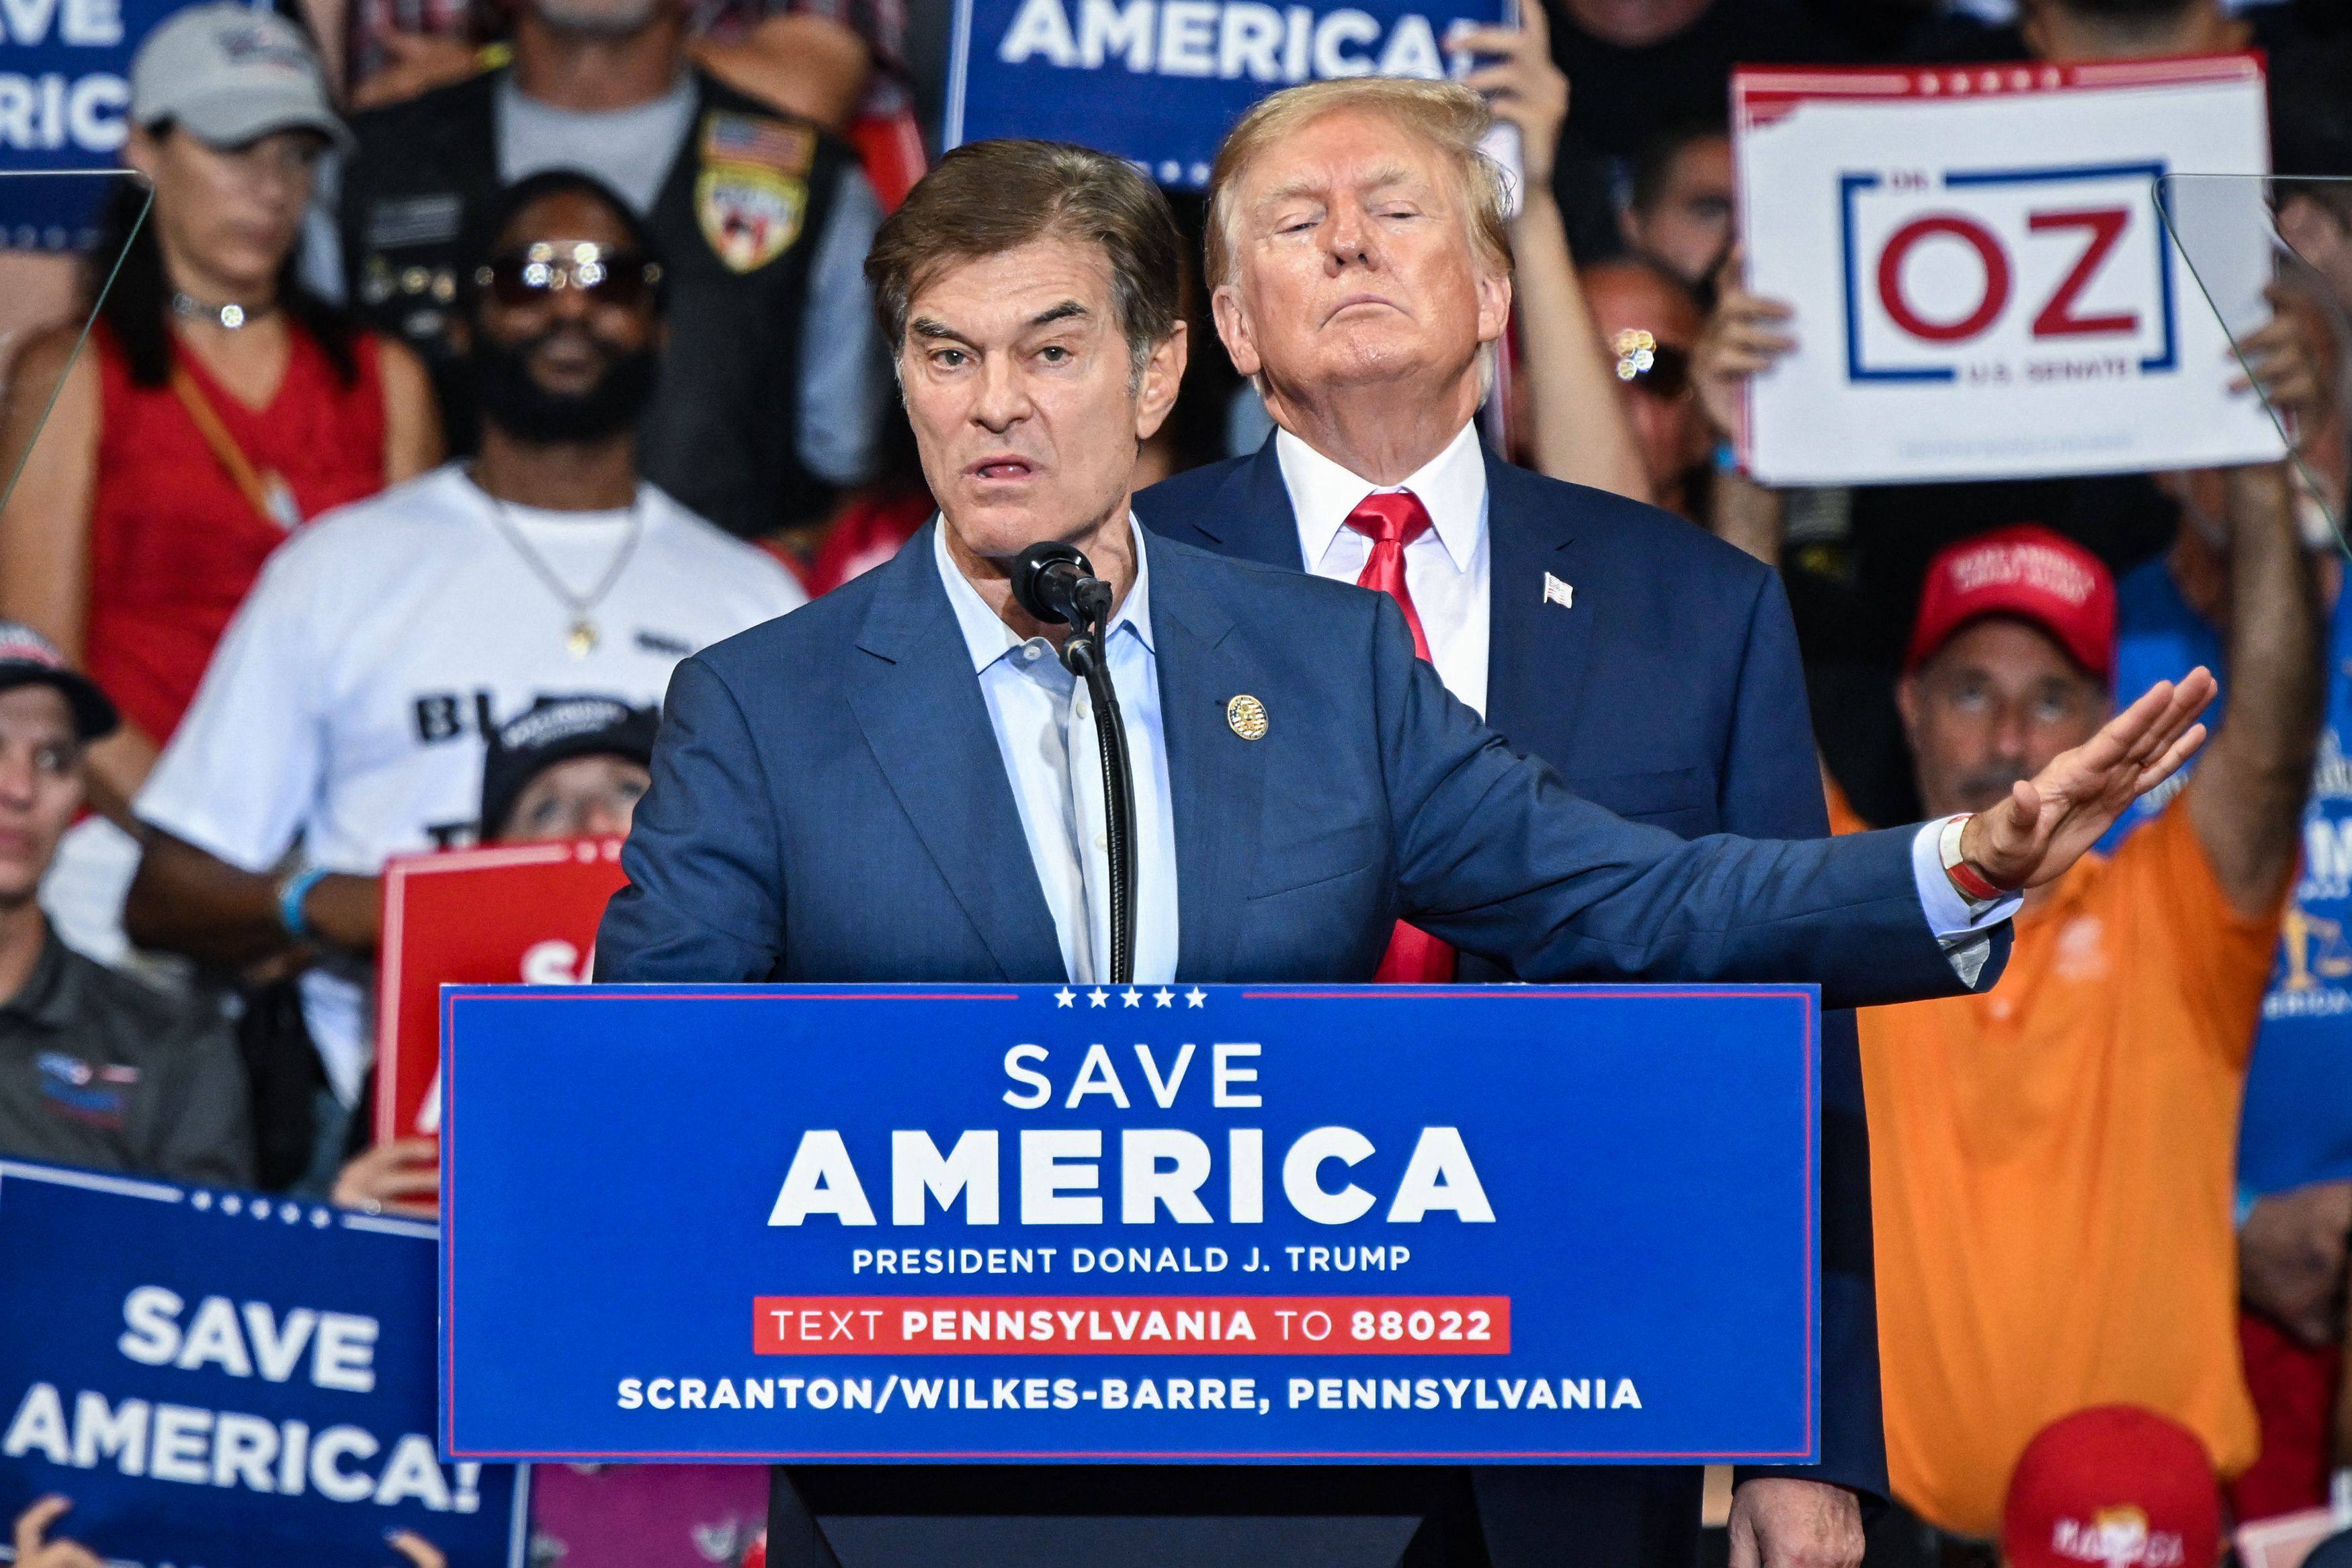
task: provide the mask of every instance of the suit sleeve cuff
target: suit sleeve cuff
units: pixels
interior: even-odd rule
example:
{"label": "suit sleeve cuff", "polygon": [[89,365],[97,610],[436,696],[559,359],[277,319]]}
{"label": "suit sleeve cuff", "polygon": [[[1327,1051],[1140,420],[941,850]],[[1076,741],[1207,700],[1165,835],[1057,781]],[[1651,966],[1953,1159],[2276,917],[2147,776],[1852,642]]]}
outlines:
{"label": "suit sleeve cuff", "polygon": [[1940,847],[1941,821],[1932,821],[1921,825],[1912,842],[1912,857],[1915,880],[1925,917],[1961,981],[1973,989],[1990,952],[1990,933],[2014,916],[2022,900],[2017,893],[1991,901],[1971,902],[1962,895],[1944,870]]}

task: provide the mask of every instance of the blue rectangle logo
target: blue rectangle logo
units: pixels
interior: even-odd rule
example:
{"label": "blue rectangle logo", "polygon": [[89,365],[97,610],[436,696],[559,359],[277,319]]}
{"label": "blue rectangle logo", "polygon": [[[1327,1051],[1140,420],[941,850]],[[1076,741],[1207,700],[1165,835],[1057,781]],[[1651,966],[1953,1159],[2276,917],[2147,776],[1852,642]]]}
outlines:
{"label": "blue rectangle logo", "polygon": [[1810,1462],[1817,1457],[1817,995],[1811,988],[761,987],[451,988],[444,992],[445,1448],[465,1459],[1300,1462]]}
{"label": "blue rectangle logo", "polygon": [[1435,79],[1465,72],[1471,62],[1445,47],[1455,27],[1502,23],[1516,17],[1514,0],[1454,0],[1436,10],[1418,0],[1354,0],[1349,4],[1272,4],[1265,0],[958,0],[944,134],[947,146],[1003,135],[1066,141],[1126,158],[1168,187],[1192,190],[1205,188],[1218,143],[1245,109],[1278,89],[1314,79],[1373,74]]}
{"label": "blue rectangle logo", "polygon": [[435,1228],[337,1211],[313,1202],[0,1161],[0,1521],[56,1492],[73,1504],[52,1533],[81,1542],[115,1568],[299,1563],[306,1568],[383,1568],[387,1531],[413,1530],[457,1563],[523,1563],[524,1494],[513,1467],[439,1461],[435,1442]]}

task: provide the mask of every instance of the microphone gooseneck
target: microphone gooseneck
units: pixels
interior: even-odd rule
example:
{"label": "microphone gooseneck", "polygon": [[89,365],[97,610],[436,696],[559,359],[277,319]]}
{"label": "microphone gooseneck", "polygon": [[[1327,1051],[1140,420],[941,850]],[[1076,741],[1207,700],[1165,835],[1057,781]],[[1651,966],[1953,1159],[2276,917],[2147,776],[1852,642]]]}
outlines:
{"label": "microphone gooseneck", "polygon": [[1086,682],[1095,716],[1107,810],[1106,847],[1109,885],[1110,984],[1132,984],[1135,925],[1134,804],[1132,775],[1120,708],[1108,666],[1105,640],[1115,597],[1109,584],[1094,575],[1085,555],[1070,545],[1046,540],[1028,547],[1014,559],[1009,577],[1015,600],[1034,619],[1073,628],[1060,653],[1066,666]]}

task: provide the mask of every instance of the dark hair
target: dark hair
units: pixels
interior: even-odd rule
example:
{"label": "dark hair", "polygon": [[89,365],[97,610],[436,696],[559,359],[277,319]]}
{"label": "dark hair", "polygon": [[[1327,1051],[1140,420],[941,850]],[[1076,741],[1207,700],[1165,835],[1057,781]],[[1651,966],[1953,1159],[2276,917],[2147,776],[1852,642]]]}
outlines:
{"label": "dark hair", "polygon": [[[174,350],[169,325],[172,293],[144,184],[126,179],[118,183],[99,222],[97,240],[84,258],[85,296],[98,300],[98,312],[124,352],[133,384],[156,389],[169,383]],[[280,308],[320,344],[338,382],[350,387],[358,373],[353,344],[357,328],[352,317],[305,287],[299,277],[300,246],[299,236],[280,267],[275,287]],[[152,128],[159,138],[171,132],[167,122]]]}
{"label": "dark hair", "polygon": [[669,273],[647,225],[612,186],[585,171],[569,168],[543,170],[506,185],[467,218],[458,254],[464,258],[461,284],[470,299],[475,293],[475,270],[491,259],[505,231],[531,205],[554,195],[577,195],[607,208],[625,232],[635,253],[661,269],[653,285],[653,300],[656,313],[665,308]]}
{"label": "dark hair", "polygon": [[1705,140],[1728,137],[1727,121],[1719,117],[1684,120],[1654,131],[1642,141],[1632,161],[1627,202],[1629,208],[1637,214],[1648,211],[1663,197],[1677,159],[1692,145]]}
{"label": "dark hair", "polygon": [[1133,361],[1138,370],[1177,322],[1181,242],[1168,202],[1153,183],[1121,159],[1076,145],[1033,140],[998,139],[968,143],[948,152],[881,226],[864,266],[888,350],[895,359],[903,342],[911,298],[946,264],[1000,255],[1042,238],[1062,237],[1099,246],[1111,269],[1114,306]]}

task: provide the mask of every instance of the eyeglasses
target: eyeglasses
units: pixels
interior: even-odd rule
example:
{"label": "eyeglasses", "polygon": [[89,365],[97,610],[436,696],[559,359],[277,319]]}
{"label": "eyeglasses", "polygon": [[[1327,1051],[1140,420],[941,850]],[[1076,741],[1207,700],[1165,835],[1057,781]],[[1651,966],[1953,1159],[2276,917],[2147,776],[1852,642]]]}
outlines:
{"label": "eyeglasses", "polygon": [[1679,397],[1691,386],[1691,359],[1687,350],[1658,341],[1647,329],[1627,329],[1615,333],[1610,340],[1615,375],[1620,381],[1667,402]]}
{"label": "eyeglasses", "polygon": [[475,283],[500,305],[519,308],[543,302],[555,290],[580,289],[592,302],[633,308],[646,302],[661,278],[661,267],[635,255],[617,252],[590,242],[538,242],[516,252],[494,257],[476,271]]}

